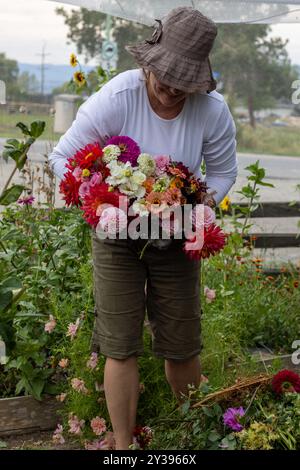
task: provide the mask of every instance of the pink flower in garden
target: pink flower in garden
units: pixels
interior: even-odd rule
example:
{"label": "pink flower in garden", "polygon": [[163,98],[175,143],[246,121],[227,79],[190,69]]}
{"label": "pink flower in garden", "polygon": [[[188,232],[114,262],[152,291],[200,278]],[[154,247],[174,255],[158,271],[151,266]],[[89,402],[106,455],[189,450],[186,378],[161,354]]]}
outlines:
{"label": "pink flower in garden", "polygon": [[204,288],[204,294],[206,298],[206,302],[209,303],[211,303],[214,299],[215,301],[216,295],[216,291],[212,289],[209,289],[206,285]]}
{"label": "pink flower in garden", "polygon": [[58,395],[56,395],[56,400],[60,402],[62,402],[66,399],[67,393],[62,393]]}
{"label": "pink flower in garden", "polygon": [[88,389],[87,389],[83,380],[78,378],[73,378],[71,381],[72,388],[78,392],[85,394],[88,394]]}
{"label": "pink flower in garden", "polygon": [[22,198],[18,199],[17,203],[24,205],[32,205],[32,204],[35,199],[36,198],[32,195],[24,198]]}
{"label": "pink flower in garden", "polygon": [[156,165],[156,174],[157,176],[161,176],[166,170],[170,162],[170,157],[165,155],[158,155],[160,156],[155,156],[154,158]]}
{"label": "pink flower in garden", "polygon": [[243,430],[244,427],[240,424],[239,420],[245,415],[245,411],[242,406],[239,408],[230,408],[225,412],[223,416],[224,424],[233,430],[238,432]]}
{"label": "pink flower in garden", "polygon": [[71,340],[73,340],[76,335],[77,331],[79,326],[80,320],[78,317],[75,323],[71,323],[68,325],[68,329],[66,335],[71,337]]}
{"label": "pink flower in garden", "polygon": [[88,450],[114,450],[115,448],[115,442],[114,437],[112,432],[107,432],[104,438],[99,439],[91,441],[86,441],[85,444],[85,449]]}
{"label": "pink flower in garden", "polygon": [[79,420],[79,418],[75,415],[71,413],[69,416],[68,425],[69,423],[69,431],[70,433],[78,435],[82,433],[82,429],[85,423],[85,421],[83,420]]}
{"label": "pink flower in garden", "polygon": [[91,420],[91,427],[94,433],[99,436],[105,432],[106,432],[106,424],[104,419],[97,416]]}
{"label": "pink flower in garden", "polygon": [[55,444],[64,444],[65,442],[65,440],[62,434],[63,432],[63,426],[60,424],[59,423],[52,437],[52,439]]}
{"label": "pink flower in garden", "polygon": [[59,365],[61,368],[65,368],[68,367],[69,363],[69,359],[65,358],[63,358],[59,361]]}
{"label": "pink flower in garden", "polygon": [[50,314],[49,317],[49,321],[45,324],[44,329],[45,332],[51,333],[54,329],[56,326],[56,321],[53,316],[53,315]]}
{"label": "pink flower in garden", "polygon": [[93,352],[91,355],[90,359],[87,361],[86,366],[91,369],[95,369],[97,367],[98,361],[98,357],[97,353]]}

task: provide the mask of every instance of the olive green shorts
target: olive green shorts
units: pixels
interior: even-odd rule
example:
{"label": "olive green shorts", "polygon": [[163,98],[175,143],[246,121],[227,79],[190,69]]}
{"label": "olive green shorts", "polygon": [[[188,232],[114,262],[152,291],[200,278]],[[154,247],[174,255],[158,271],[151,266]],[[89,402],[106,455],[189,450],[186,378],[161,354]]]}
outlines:
{"label": "olive green shorts", "polygon": [[91,345],[91,350],[115,359],[124,359],[133,355],[143,355],[143,329],[146,312],[151,327],[153,354],[167,359],[184,360],[200,353],[202,348],[200,336],[201,330],[200,320],[202,312],[200,302],[200,262],[189,260],[182,250],[182,240],[174,240],[167,249],[162,250],[148,245],[140,261],[139,254],[147,240],[113,239],[100,240],[92,229],[92,246],[95,313],[95,319]]}

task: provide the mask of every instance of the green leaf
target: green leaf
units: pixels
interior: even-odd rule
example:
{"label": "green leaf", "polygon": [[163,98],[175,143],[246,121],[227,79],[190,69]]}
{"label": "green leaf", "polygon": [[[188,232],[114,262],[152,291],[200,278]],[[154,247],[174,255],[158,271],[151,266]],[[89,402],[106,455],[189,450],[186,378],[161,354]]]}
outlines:
{"label": "green leaf", "polygon": [[33,138],[37,139],[43,133],[45,129],[45,125],[46,125],[44,121],[35,121],[31,123],[30,134]]}
{"label": "green leaf", "polygon": [[7,448],[7,446],[8,446],[6,442],[2,440],[0,440],[0,449],[3,448]]}
{"label": "green leaf", "polygon": [[20,280],[19,279],[15,277],[10,277],[12,278],[7,279],[1,283],[0,288],[11,288],[12,290],[17,289],[18,289],[22,288],[22,284]]}
{"label": "green leaf", "polygon": [[7,306],[12,302],[13,296],[12,291],[2,290],[0,288],[0,312],[4,311]]}
{"label": "green leaf", "polygon": [[216,431],[212,430],[214,431],[211,431],[208,437],[208,440],[212,442],[216,442],[217,441],[221,438],[220,434]]}
{"label": "green leaf", "polygon": [[187,414],[188,410],[189,412],[190,406],[190,401],[187,401],[182,404],[181,409],[183,414]]}
{"label": "green leaf", "polygon": [[8,205],[14,202],[16,202],[25,188],[24,186],[20,185],[14,185],[4,191],[0,198],[0,205]]}
{"label": "green leaf", "polygon": [[16,125],[16,127],[17,127],[21,130],[24,135],[26,135],[30,136],[31,134],[29,129],[24,123],[20,122],[19,121]]}
{"label": "green leaf", "polygon": [[37,378],[29,382],[32,392],[33,397],[40,401],[42,400],[41,395],[45,385],[45,380]]}

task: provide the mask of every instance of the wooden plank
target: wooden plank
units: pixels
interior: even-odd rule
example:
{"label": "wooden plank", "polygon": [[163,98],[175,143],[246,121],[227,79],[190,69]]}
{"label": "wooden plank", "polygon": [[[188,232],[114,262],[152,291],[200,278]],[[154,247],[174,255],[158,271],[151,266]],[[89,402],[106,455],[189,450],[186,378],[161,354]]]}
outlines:
{"label": "wooden plank", "polygon": [[46,397],[40,402],[36,400],[31,396],[22,396],[24,397],[19,397],[0,399],[0,436],[25,433],[30,432],[54,429],[58,423],[59,417],[57,411],[62,405],[53,397]]}
{"label": "wooden plank", "polygon": [[[297,202],[293,205],[291,207],[289,202],[265,202],[261,203],[257,209],[251,213],[251,217],[259,218],[264,217],[300,217],[300,202]],[[247,204],[243,203],[238,204],[242,207],[247,207]],[[232,215],[232,210],[230,210],[224,214]],[[237,204],[232,204],[232,207],[235,208]],[[217,215],[219,212],[218,207],[216,209]],[[242,216],[239,218],[243,218]]]}
{"label": "wooden plank", "polygon": [[249,241],[250,237],[251,237],[254,248],[279,248],[296,247],[300,247],[300,238],[299,234],[295,233],[251,233],[251,236],[245,236],[244,239]]}

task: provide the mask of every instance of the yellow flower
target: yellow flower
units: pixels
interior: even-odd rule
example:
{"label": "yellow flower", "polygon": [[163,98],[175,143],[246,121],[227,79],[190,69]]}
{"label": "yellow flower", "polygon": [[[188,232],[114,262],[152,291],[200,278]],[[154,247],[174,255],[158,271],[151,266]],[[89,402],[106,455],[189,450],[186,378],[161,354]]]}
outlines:
{"label": "yellow flower", "polygon": [[73,68],[74,67],[78,64],[78,62],[77,58],[75,54],[71,54],[70,59],[70,64]]}
{"label": "yellow flower", "polygon": [[229,205],[230,207],[231,202],[228,196],[226,196],[222,201],[220,204],[220,208],[224,211],[228,211],[229,209]]}
{"label": "yellow flower", "polygon": [[90,176],[90,172],[89,169],[83,169],[82,174],[83,177],[87,177]]}
{"label": "yellow flower", "polygon": [[83,73],[83,72],[78,71],[74,73],[74,79],[77,85],[81,87],[85,85],[86,81],[85,77]]}

